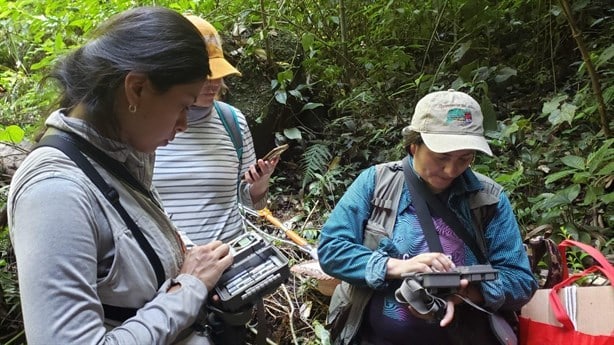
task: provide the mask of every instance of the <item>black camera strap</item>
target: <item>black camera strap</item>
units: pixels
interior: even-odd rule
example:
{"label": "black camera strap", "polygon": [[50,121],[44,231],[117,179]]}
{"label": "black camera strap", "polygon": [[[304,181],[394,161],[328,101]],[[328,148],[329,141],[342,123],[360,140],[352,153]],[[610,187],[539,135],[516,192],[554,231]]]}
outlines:
{"label": "black camera strap", "polygon": [[426,184],[418,179],[414,170],[409,163],[409,158],[408,156],[403,159],[403,170],[408,187],[410,191],[413,203],[416,209],[416,213],[423,230],[430,251],[443,252],[439,237],[436,233],[431,215],[429,209],[433,210],[436,214],[440,216],[444,221],[469,248],[476,257],[479,263],[484,264],[488,263],[484,252],[479,247],[476,240],[470,234],[461,223],[458,218],[441,200],[436,197]]}
{"label": "black camera strap", "polygon": [[415,208],[418,219],[423,231],[429,250],[433,252],[439,252],[443,253],[443,248],[436,232],[432,218],[425,200],[422,196],[424,195],[424,191],[419,191],[418,189],[422,184],[417,178],[413,170],[409,165],[407,156],[403,161],[403,171],[405,179],[411,194],[412,202]]}
{"label": "black camera strap", "polygon": [[[129,184],[146,195],[150,195],[134,177],[119,162],[114,160],[88,142],[71,133],[64,132],[58,135],[50,135],[43,137],[36,147],[48,146],[56,148],[64,153],[75,162],[98,188],[119,214],[126,224],[150,262],[155,273],[158,289],[165,280],[165,273],[160,259],[138,226],[121,204],[118,192],[106,182],[83,153],[84,152],[110,172],[123,179]],[[118,321],[124,321],[136,314],[136,309],[120,307],[103,304],[105,317]]]}

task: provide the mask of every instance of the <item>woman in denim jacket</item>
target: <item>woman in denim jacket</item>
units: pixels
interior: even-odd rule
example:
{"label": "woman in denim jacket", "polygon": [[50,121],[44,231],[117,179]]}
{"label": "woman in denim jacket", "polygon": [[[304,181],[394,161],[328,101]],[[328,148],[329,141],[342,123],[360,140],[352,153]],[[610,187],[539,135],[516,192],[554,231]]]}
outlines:
{"label": "woman in denim jacket", "polygon": [[[322,229],[318,249],[319,261],[325,273],[342,280],[331,300],[328,321],[336,324],[333,334],[334,344],[476,344],[475,339],[457,339],[463,335],[451,332],[456,304],[462,303],[461,299],[454,297],[448,299],[446,313],[438,323],[420,316],[412,308],[395,300],[395,291],[401,284],[403,274],[414,272],[448,271],[454,267],[478,264],[478,260],[470,249],[440,217],[433,217],[435,228],[444,252],[433,252],[429,250],[412,201],[413,197],[405,184],[398,192],[400,199],[391,238],[383,235],[373,249],[365,245],[365,235],[369,236],[367,223],[373,209],[376,168],[371,167],[360,174],[338,203]],[[478,103],[467,94],[452,90],[430,93],[418,102],[411,124],[403,132],[411,168],[436,196],[445,202],[472,236],[476,237],[478,231],[483,231],[488,262],[499,272],[496,280],[467,284],[463,282],[460,295],[489,310],[517,310],[529,300],[537,287],[522,243],[520,231],[509,201],[499,185],[492,180],[471,170],[470,166],[477,151],[493,155],[483,135],[483,117]],[[494,213],[483,229],[478,229],[473,219],[471,205],[477,198],[483,207],[490,205]]]}

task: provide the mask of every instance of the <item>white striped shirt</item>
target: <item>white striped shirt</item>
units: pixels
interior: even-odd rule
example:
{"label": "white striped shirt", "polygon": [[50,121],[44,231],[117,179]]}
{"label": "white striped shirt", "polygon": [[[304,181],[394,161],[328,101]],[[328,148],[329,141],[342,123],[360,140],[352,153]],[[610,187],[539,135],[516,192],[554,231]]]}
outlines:
{"label": "white striped shirt", "polygon": [[[242,223],[237,202],[238,177],[243,175],[256,160],[252,137],[245,117],[238,109],[233,108],[237,116],[243,139],[243,149],[241,171],[239,176],[239,161],[231,139],[214,107],[212,107],[211,113],[204,118],[188,124],[186,132],[178,133],[174,140],[166,146],[158,148],[156,155],[153,182],[163,202],[164,208],[178,228],[187,235],[190,240],[196,244],[203,244],[216,240],[227,241],[242,233]],[[242,204],[258,209],[266,206],[266,196],[254,206],[249,193],[249,185],[243,181],[240,183]],[[231,105],[221,104],[220,107]]]}

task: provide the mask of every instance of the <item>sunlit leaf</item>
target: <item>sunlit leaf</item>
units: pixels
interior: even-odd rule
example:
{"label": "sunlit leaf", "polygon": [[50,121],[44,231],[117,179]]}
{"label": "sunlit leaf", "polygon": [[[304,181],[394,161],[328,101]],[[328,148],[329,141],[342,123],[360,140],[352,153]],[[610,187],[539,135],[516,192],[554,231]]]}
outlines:
{"label": "sunlit leaf", "polygon": [[12,125],[8,126],[4,129],[0,131],[0,141],[14,143],[14,144],[18,143],[22,141],[25,133],[23,129],[16,125]]}
{"label": "sunlit leaf", "polygon": [[283,130],[284,135],[289,139],[298,140],[302,139],[301,131],[298,128],[294,127],[292,128],[288,128]]}
{"label": "sunlit leaf", "polygon": [[549,101],[544,103],[542,109],[542,113],[545,114],[550,114],[554,111],[559,109],[560,105],[560,103],[566,99],[567,99],[567,95],[560,95],[555,97]]}
{"label": "sunlit leaf", "polygon": [[317,321],[314,321],[313,324],[316,337],[320,340],[320,344],[323,345],[330,345],[330,334],[328,330],[321,323]]}
{"label": "sunlit leaf", "polygon": [[575,115],[577,107],[575,105],[568,103],[564,103],[561,107],[561,109],[560,120],[568,123],[571,125]]}
{"label": "sunlit leaf", "polygon": [[548,118],[549,122],[556,126],[564,122],[572,123],[573,118],[575,115],[576,106],[568,103],[565,103],[561,105],[561,107],[556,109],[552,109]]}
{"label": "sunlit leaf", "polygon": [[322,103],[318,103],[308,102],[310,103],[306,103],[302,108],[300,112],[302,112],[308,110],[316,109],[316,108],[324,106]]}
{"label": "sunlit leaf", "polygon": [[278,90],[276,90],[275,93],[275,100],[281,104],[286,104],[287,100],[287,92]]}
{"label": "sunlit leaf", "polygon": [[301,92],[295,89],[293,90],[288,91],[289,94],[296,98],[300,100],[303,100],[303,97]]}

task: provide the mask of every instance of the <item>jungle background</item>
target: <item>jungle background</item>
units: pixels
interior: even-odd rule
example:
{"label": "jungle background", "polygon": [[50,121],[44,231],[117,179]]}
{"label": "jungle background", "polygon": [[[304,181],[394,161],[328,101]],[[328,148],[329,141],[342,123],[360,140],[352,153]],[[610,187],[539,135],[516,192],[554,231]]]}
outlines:
{"label": "jungle background", "polygon": [[[0,0],[0,140],[4,142],[0,184],[0,205],[4,205],[12,173],[41,124],[55,104],[57,89],[39,82],[57,58],[85,40],[92,29],[113,14],[135,6],[158,5],[203,16],[217,27],[223,38],[226,56],[244,75],[227,79],[226,101],[240,108],[248,117],[259,157],[280,142],[291,144],[274,174],[269,208],[278,219],[286,221],[313,246],[317,245],[318,231],[339,198],[361,170],[373,164],[402,158],[401,129],[409,123],[416,101],[430,91],[454,88],[472,94],[481,104],[494,157],[479,155],[472,168],[487,174],[506,187],[524,235],[549,235],[558,242],[567,237],[593,245],[612,260],[614,253],[614,147],[612,114],[614,95],[614,3],[609,0],[501,0],[436,0],[414,1],[392,0],[179,0],[169,1],[85,0],[76,1]],[[271,341],[278,344],[328,344],[328,333],[323,327],[328,297],[320,293],[313,278],[294,274],[284,286],[266,299]],[[24,344],[16,266],[4,218],[0,232],[0,344]],[[294,264],[310,259],[308,255],[284,241],[278,243]],[[590,264],[582,254],[571,251],[568,259],[577,270]],[[261,219],[251,219],[265,231],[283,238],[283,232]]]}

